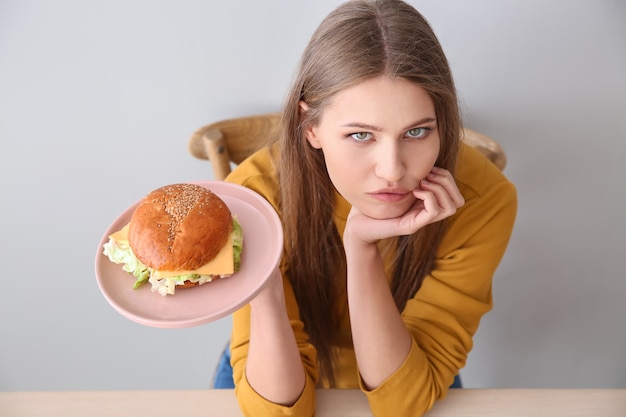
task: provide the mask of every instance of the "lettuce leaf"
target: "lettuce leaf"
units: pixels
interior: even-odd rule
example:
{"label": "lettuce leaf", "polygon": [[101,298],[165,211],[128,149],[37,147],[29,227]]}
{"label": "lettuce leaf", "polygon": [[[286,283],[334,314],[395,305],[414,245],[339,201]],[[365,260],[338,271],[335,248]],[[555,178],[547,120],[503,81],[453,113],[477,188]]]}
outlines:
{"label": "lettuce leaf", "polygon": [[[118,242],[111,239],[103,246],[103,253],[113,262],[117,264],[121,264],[123,270],[132,274],[136,279],[133,289],[136,289],[147,282],[151,275],[151,269],[143,264],[135,255],[129,245]],[[243,249],[243,231],[241,226],[234,215],[233,218],[233,230],[232,237],[233,245],[234,271],[237,272],[240,268],[241,260],[241,256]],[[183,275],[171,277],[166,279],[183,282],[187,280],[196,281],[200,279],[202,275],[196,274],[183,274]]]}
{"label": "lettuce leaf", "polygon": [[240,268],[241,260],[241,256],[243,249],[243,232],[242,228],[237,219],[236,216],[233,216],[233,236],[232,234],[233,246],[234,270],[236,273]]}
{"label": "lettuce leaf", "polygon": [[143,284],[147,282],[150,276],[150,269],[139,260],[132,251],[129,245],[121,244],[118,242],[110,239],[109,242],[105,243],[103,253],[113,262],[117,264],[122,264],[122,269],[127,272],[131,273],[136,279],[134,286],[135,290]]}

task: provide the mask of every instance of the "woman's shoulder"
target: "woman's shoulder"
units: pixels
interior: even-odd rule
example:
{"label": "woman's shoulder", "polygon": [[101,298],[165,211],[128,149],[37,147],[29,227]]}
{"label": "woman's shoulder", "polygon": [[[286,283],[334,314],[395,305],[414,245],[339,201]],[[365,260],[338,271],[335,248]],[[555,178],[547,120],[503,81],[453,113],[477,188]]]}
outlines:
{"label": "woman's shoulder", "polygon": [[274,145],[260,149],[239,164],[227,177],[225,181],[245,186],[261,195],[277,210],[278,206],[279,185],[276,173],[275,164],[278,146]]}
{"label": "woman's shoulder", "polygon": [[442,244],[442,251],[447,252],[464,245],[473,237],[487,241],[494,240],[500,242],[508,241],[514,225],[517,211],[517,192],[513,183],[509,181],[502,171],[477,150],[464,144],[459,155],[455,177],[458,186],[465,199],[465,203],[450,220],[450,229],[454,232],[448,233]]}
{"label": "woman's shoulder", "polygon": [[517,191],[514,185],[504,174],[500,169],[477,150],[463,143],[459,157],[455,174],[457,184],[465,200],[465,204],[451,220],[451,228],[455,229],[454,234],[463,240],[462,236],[468,237],[481,230],[489,235],[489,229],[493,229],[492,237],[507,236],[511,233],[516,216],[517,208]]}
{"label": "woman's shoulder", "polygon": [[514,186],[499,168],[475,148],[463,143],[459,153],[455,174],[457,184],[465,198],[477,197],[484,196],[493,192],[494,187],[511,190],[514,191]]}

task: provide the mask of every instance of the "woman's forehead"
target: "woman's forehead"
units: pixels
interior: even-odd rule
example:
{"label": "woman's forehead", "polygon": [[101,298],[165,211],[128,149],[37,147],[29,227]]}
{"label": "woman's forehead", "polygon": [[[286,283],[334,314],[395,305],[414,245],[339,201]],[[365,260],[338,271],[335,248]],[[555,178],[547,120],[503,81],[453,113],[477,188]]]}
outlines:
{"label": "woman's forehead", "polygon": [[393,121],[397,123],[410,125],[420,119],[434,119],[436,115],[433,102],[428,92],[417,83],[401,78],[394,78],[386,76],[380,76],[356,84],[336,93],[323,109],[322,118],[327,119],[331,118],[336,122],[344,124],[368,124],[374,128],[381,127]]}

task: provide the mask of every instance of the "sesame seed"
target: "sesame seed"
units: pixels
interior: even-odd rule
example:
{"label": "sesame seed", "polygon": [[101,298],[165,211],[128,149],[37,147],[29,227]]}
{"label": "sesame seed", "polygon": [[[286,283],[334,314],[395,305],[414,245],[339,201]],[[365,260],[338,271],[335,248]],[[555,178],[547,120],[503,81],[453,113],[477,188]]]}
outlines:
{"label": "sesame seed", "polygon": [[[176,184],[163,187],[163,191],[166,196],[166,200],[157,198],[153,199],[153,203],[160,203],[164,206],[164,211],[169,215],[171,220],[168,225],[168,242],[171,242],[167,249],[171,252],[173,247],[173,243],[175,239],[177,229],[188,214],[190,210],[197,206],[200,199],[206,197],[206,191],[203,187],[191,184]],[[205,206],[201,202],[200,207]],[[159,223],[156,227],[162,227]]]}

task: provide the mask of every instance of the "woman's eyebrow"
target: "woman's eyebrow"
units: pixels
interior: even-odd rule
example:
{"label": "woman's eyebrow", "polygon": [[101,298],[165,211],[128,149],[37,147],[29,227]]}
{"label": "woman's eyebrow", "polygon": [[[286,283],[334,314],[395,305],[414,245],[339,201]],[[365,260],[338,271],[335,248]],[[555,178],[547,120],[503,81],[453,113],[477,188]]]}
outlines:
{"label": "woman's eyebrow", "polygon": [[[382,128],[377,126],[365,123],[355,122],[350,122],[341,126],[344,127],[357,128],[370,131],[379,132],[383,130]],[[425,117],[414,122],[410,124],[403,129],[407,130],[423,124],[435,122],[437,118],[429,117]]]}
{"label": "woman's eyebrow", "polygon": [[358,128],[361,129],[371,131],[375,131],[377,132],[382,131],[382,128],[372,125],[363,123],[353,122],[352,123],[348,123],[341,126],[342,127]]}

